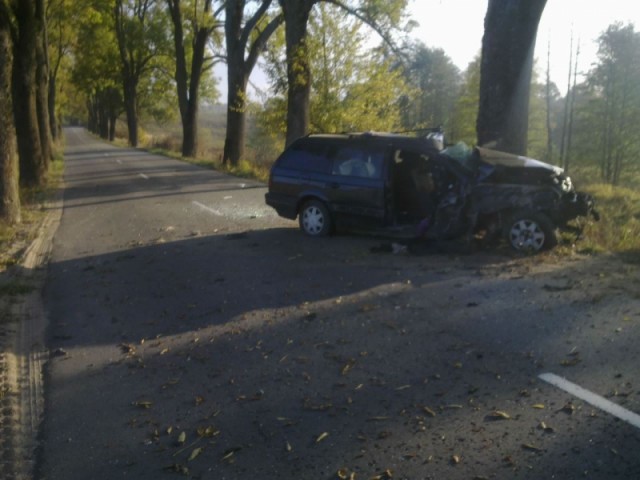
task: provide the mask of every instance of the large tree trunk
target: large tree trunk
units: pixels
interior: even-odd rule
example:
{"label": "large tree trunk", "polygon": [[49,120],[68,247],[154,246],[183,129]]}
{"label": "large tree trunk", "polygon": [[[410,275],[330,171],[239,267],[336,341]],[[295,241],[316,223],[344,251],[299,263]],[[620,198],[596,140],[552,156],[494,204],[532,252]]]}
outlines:
{"label": "large tree trunk", "polygon": [[311,74],[306,41],[308,20],[312,8],[317,0],[280,0],[285,20],[288,88],[287,113],[287,123],[286,144],[288,145],[298,138],[307,134],[309,129],[310,113]]}
{"label": "large tree trunk", "polygon": [[[206,47],[210,34],[210,28],[205,25],[200,26],[195,33],[191,58],[191,76],[187,69],[187,57],[184,45],[183,21],[180,0],[167,0],[174,31],[174,44],[176,56],[176,65],[175,76],[178,98],[179,108],[181,116],[183,133],[182,153],[183,157],[196,157],[198,147],[198,134],[197,125],[200,81],[202,77]],[[212,0],[205,0],[202,11],[206,14],[210,13]]]}
{"label": "large tree trunk", "polygon": [[41,147],[41,143],[36,103],[36,60],[37,24],[35,17],[35,6],[33,0],[22,0],[14,4],[14,12],[18,32],[14,43],[13,92],[14,117],[17,137],[20,167],[20,181],[22,185],[29,187],[42,185],[46,179],[46,169]]}
{"label": "large tree trunk", "polygon": [[233,165],[238,165],[239,161],[243,158],[245,150],[246,130],[246,97],[247,77],[242,73],[242,68],[230,61],[228,65],[227,125],[223,156],[223,163]]}
{"label": "large tree trunk", "polygon": [[12,47],[9,12],[4,3],[0,7],[0,112],[4,112],[0,117],[0,217],[9,224],[19,223],[21,215],[18,182],[19,174],[18,157],[16,152],[15,133],[12,115],[10,113],[12,109],[11,75],[12,55]]}
{"label": "large tree trunk", "polygon": [[37,62],[36,71],[36,102],[43,160],[45,168],[47,171],[50,163],[53,158],[53,144],[50,127],[48,95],[49,89],[49,67],[45,4],[44,0],[36,0],[36,8],[35,12],[36,16],[37,31],[36,46],[36,58]]}
{"label": "large tree trunk", "polygon": [[55,142],[59,137],[60,133],[59,131],[59,127],[56,115],[56,95],[57,83],[56,76],[52,75],[49,80],[48,90],[49,88],[48,97],[49,125],[50,130],[52,138]]}
{"label": "large tree trunk", "polygon": [[137,102],[137,90],[135,81],[125,76],[123,82],[124,103],[128,130],[128,144],[133,147],[138,147],[138,125]]}
{"label": "large tree trunk", "polygon": [[226,9],[225,28],[227,55],[227,120],[223,159],[223,164],[237,165],[244,154],[246,131],[245,125],[246,109],[246,94],[247,78],[244,73],[244,52],[246,48],[246,43],[242,41],[242,24],[245,2],[239,1],[227,5]]}
{"label": "large tree trunk", "polygon": [[536,36],[539,22],[547,0],[490,0],[485,20],[485,31],[482,44],[480,102],[477,123],[477,133],[479,145],[495,144],[493,148],[517,154],[526,154],[528,138],[528,118],[529,96]]}
{"label": "large tree trunk", "polygon": [[270,37],[284,20],[283,16],[279,15],[269,21],[265,27],[261,24],[272,2],[271,0],[262,0],[261,4],[248,20],[244,21],[245,0],[234,2],[228,2],[225,8],[226,13],[225,24],[225,34],[227,53],[228,80],[227,117],[226,135],[223,156],[223,164],[237,165],[244,155],[246,132],[247,88],[248,80],[260,54]]}

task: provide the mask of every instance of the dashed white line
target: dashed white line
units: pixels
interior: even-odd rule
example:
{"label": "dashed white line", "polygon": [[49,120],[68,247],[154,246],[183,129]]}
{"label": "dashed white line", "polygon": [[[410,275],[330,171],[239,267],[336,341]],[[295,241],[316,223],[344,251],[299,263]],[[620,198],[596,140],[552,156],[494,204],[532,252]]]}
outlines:
{"label": "dashed white line", "polygon": [[550,384],[555,386],[603,411],[608,413],[629,424],[640,429],[640,415],[624,408],[590,391],[559,376],[552,373],[544,373],[539,375],[539,378]]}
{"label": "dashed white line", "polygon": [[224,216],[223,213],[218,210],[214,209],[196,201],[192,201],[192,204],[196,206],[201,209],[206,211],[217,216]]}
{"label": "dashed white line", "polygon": [[139,173],[139,176],[144,179],[147,180],[150,178],[146,175],[142,173]]}

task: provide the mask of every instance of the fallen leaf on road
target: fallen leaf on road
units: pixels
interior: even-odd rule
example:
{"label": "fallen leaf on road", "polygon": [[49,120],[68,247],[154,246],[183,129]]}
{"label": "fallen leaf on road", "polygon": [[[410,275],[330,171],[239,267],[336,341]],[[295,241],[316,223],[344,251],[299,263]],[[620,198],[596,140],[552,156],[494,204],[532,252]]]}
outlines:
{"label": "fallen leaf on road", "polygon": [[351,369],[352,369],[356,362],[354,359],[349,359],[349,361],[345,364],[341,370],[341,375],[347,375]]}
{"label": "fallen leaf on road", "polygon": [[178,444],[184,444],[186,440],[186,433],[187,432],[183,431],[179,434],[177,441]]}
{"label": "fallen leaf on road", "polygon": [[503,411],[497,410],[495,410],[486,416],[487,421],[488,420],[510,420],[512,417],[507,413]]}
{"label": "fallen leaf on road", "polygon": [[540,422],[540,425],[539,423],[538,428],[542,430],[546,433],[554,433],[554,429],[553,428],[548,426],[545,422]]}
{"label": "fallen leaf on road", "polygon": [[570,367],[578,365],[581,361],[579,358],[573,358],[575,359],[568,360],[564,360],[560,362],[560,365],[564,367]]}
{"label": "fallen leaf on road", "polygon": [[194,460],[196,458],[202,453],[203,449],[203,447],[197,447],[199,448],[195,448],[191,453],[188,459],[189,462]]}
{"label": "fallen leaf on road", "polygon": [[436,415],[436,414],[431,408],[427,406],[423,406],[422,408],[424,412],[431,416],[431,417],[435,417]]}
{"label": "fallen leaf on road", "polygon": [[152,405],[152,402],[150,401],[137,401],[133,403],[133,405],[139,408],[145,409],[149,409]]}
{"label": "fallen leaf on road", "polygon": [[231,448],[226,450],[223,454],[222,461],[229,461],[234,457],[235,453],[239,452],[242,448],[240,447],[233,447]]}
{"label": "fallen leaf on road", "polygon": [[165,469],[164,470],[184,475],[189,475],[189,469],[185,466],[178,464],[174,464],[163,468]]}
{"label": "fallen leaf on road", "polygon": [[220,434],[220,430],[217,429],[212,426],[209,426],[205,427],[198,427],[196,431],[198,436],[204,438],[211,438]]}
{"label": "fallen leaf on road", "polygon": [[323,432],[316,438],[315,443],[319,443],[326,439],[329,435],[329,433],[327,432]]}
{"label": "fallen leaf on road", "polygon": [[534,404],[533,403],[532,408],[537,409],[545,409],[545,405],[543,404]]}
{"label": "fallen leaf on road", "polygon": [[537,452],[541,452],[544,450],[531,444],[522,444],[521,447],[525,450]]}

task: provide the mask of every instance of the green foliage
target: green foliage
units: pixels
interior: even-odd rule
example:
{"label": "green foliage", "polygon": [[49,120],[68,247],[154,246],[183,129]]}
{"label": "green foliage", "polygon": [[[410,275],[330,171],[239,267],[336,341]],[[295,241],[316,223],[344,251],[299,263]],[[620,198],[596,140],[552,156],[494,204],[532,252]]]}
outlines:
{"label": "green foliage", "polygon": [[[362,23],[343,10],[321,2],[315,7],[309,26],[308,48],[313,79],[310,105],[311,117],[310,128],[312,132],[333,132],[379,130],[392,131],[401,127],[399,99],[409,94],[410,90],[399,71],[392,71],[390,62],[374,51],[364,49],[365,39]],[[283,96],[269,98],[265,103],[263,111],[258,113],[259,123],[265,126],[266,135],[275,140],[280,138],[286,126],[286,102]],[[280,91],[285,84],[286,74],[279,59],[283,56],[272,46],[267,57],[269,62],[266,70],[270,74],[272,83]],[[281,36],[274,45],[282,46]]]}
{"label": "green foliage", "polygon": [[586,84],[581,89],[576,110],[577,119],[575,132],[576,160],[583,164],[598,166],[600,177],[603,181],[616,185],[624,183],[626,174],[629,170],[637,169],[640,163],[640,137],[637,133],[637,126],[640,121],[640,34],[635,31],[633,25],[613,24],[599,37],[599,62],[589,73]]}
{"label": "green foliage", "polygon": [[408,130],[427,127],[446,126],[450,123],[451,116],[456,100],[459,96],[462,83],[462,78],[459,70],[442,49],[431,49],[419,42],[411,46],[407,54],[409,58],[404,62],[403,77],[406,83],[412,87],[412,92],[402,100],[403,127]]}
{"label": "green foliage", "polygon": [[615,187],[607,184],[592,184],[585,189],[597,199],[597,206],[602,218],[597,222],[588,222],[585,228],[583,241],[578,244],[579,249],[589,252],[600,251],[640,254],[640,192],[637,187],[640,183],[634,188]]}
{"label": "green foliage", "polygon": [[477,143],[476,124],[476,120],[478,113],[478,109],[480,86],[480,56],[478,55],[469,65],[464,73],[464,76],[460,93],[455,104],[451,118],[447,126],[447,138],[455,142],[462,141],[469,145],[474,145]]}

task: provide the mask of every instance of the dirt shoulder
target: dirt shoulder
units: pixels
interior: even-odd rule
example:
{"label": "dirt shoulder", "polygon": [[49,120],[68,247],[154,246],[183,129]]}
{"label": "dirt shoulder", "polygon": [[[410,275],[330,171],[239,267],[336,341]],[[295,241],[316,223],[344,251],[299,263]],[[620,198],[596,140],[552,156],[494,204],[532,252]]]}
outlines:
{"label": "dirt shoulder", "polygon": [[9,480],[29,479],[33,477],[38,432],[44,408],[43,367],[48,355],[45,343],[46,315],[42,304],[42,291],[46,277],[46,267],[54,235],[61,217],[61,200],[55,199],[45,206],[45,213],[39,221],[24,225],[13,243],[2,253],[5,263],[15,259],[15,263],[0,273],[0,477]]}

